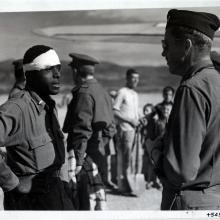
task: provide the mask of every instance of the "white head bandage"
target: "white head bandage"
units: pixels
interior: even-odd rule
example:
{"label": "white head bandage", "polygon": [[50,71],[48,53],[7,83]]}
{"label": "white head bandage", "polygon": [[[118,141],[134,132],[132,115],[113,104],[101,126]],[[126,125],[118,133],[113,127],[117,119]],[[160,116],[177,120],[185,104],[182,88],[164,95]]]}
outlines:
{"label": "white head bandage", "polygon": [[37,70],[39,71],[43,69],[45,69],[51,66],[60,65],[60,61],[58,56],[56,52],[52,49],[51,49],[46,52],[42,54],[41,54],[34,59],[31,63],[25,64],[24,63],[23,68],[24,72],[29,71]]}

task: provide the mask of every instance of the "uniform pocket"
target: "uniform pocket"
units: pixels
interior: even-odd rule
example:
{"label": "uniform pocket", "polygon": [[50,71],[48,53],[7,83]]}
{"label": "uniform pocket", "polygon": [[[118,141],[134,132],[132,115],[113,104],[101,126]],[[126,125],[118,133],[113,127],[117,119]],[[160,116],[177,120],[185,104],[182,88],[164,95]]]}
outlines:
{"label": "uniform pocket", "polygon": [[29,140],[29,142],[30,150],[32,151],[38,171],[48,167],[53,164],[53,163],[55,159],[55,153],[54,146],[52,142],[52,138],[48,135],[46,134],[42,134],[42,135],[35,137]]}

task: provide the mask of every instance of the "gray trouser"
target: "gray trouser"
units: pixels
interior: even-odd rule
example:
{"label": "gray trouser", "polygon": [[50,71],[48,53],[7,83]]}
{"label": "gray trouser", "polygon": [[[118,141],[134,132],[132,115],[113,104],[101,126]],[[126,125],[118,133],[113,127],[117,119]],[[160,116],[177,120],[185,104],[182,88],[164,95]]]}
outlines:
{"label": "gray trouser", "polygon": [[132,190],[128,181],[128,175],[131,174],[132,170],[132,159],[131,155],[132,151],[132,146],[134,139],[135,131],[124,131],[120,130],[119,132],[118,130],[117,145],[117,171],[118,179],[117,177],[118,182],[118,186],[120,191],[125,192],[131,192]]}

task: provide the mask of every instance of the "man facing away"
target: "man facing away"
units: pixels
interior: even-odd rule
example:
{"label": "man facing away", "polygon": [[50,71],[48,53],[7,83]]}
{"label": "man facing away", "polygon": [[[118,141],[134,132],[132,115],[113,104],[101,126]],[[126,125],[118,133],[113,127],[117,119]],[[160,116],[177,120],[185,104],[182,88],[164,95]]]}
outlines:
{"label": "man facing away", "polygon": [[[162,56],[166,58],[170,73],[183,77],[177,90],[172,111],[169,120],[166,132],[161,150],[162,152],[160,159],[157,164],[163,184],[163,188],[161,210],[173,209],[171,210],[202,209],[220,209],[220,177],[219,173],[220,165],[220,141],[219,137],[220,111],[220,76],[213,66],[210,56],[210,52],[215,31],[219,28],[220,24],[218,17],[210,13],[171,9],[168,13],[165,36],[162,42],[163,49]],[[151,153],[153,158],[156,160],[158,148],[155,148]]]}
{"label": "man facing away", "polygon": [[60,171],[65,159],[65,153],[63,137],[57,118],[57,113],[55,107],[55,102],[49,97],[58,93],[60,88],[60,72],[61,66],[57,53],[50,47],[43,45],[37,45],[28,49],[24,55],[23,62],[23,66],[26,77],[26,85],[25,89],[18,93],[0,107],[0,142],[1,146],[6,146],[7,152],[7,163],[16,178],[14,182],[19,182],[14,189],[4,193],[4,208],[8,210],[72,210],[73,206],[66,192],[64,183],[60,177],[61,173]]}
{"label": "man facing away", "polygon": [[[86,165],[91,164],[91,161],[97,165],[99,173],[101,176],[102,181],[97,179],[97,188],[101,190],[100,197],[101,202],[105,202],[105,194],[103,197],[103,182],[107,179],[106,172],[105,146],[115,133],[114,121],[112,108],[112,104],[110,96],[95,78],[95,65],[99,63],[99,61],[92,57],[83,54],[71,53],[70,56],[72,59],[70,66],[72,67],[73,77],[76,87],[72,90],[73,97],[68,107],[67,114],[64,122],[63,131],[68,134],[67,141],[67,149],[70,156],[70,163],[71,161],[71,155],[76,157],[76,168],[72,166],[76,174],[77,179],[79,180],[81,176],[86,176],[82,173],[88,172]],[[81,209],[86,210],[91,208],[86,197],[91,196],[89,192],[85,194],[85,189],[82,185],[87,183],[84,182],[84,178],[81,178],[82,181],[78,183],[78,190],[80,202],[82,206]],[[86,199],[83,199],[84,195]]]}
{"label": "man facing away", "polygon": [[135,90],[138,84],[139,80],[139,73],[134,69],[128,69],[126,73],[126,86],[119,90],[113,106],[115,116],[118,121],[119,126],[117,132],[117,155],[118,161],[117,159],[118,173],[118,187],[120,192],[126,195],[133,195],[133,191],[131,186],[128,180],[128,176],[131,172],[131,155],[132,147],[134,139],[135,131],[136,128],[139,123],[138,108],[138,96]]}

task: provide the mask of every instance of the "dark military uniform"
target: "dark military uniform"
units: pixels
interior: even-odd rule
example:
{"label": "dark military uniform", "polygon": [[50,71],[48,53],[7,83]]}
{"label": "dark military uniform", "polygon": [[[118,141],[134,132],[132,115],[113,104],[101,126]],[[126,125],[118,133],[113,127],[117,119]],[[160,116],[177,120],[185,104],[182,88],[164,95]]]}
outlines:
{"label": "dark military uniform", "polygon": [[14,69],[15,79],[16,81],[9,93],[9,98],[13,97],[15,94],[19,92],[25,88],[25,78],[23,70],[23,59],[18,59],[12,62],[13,66],[14,64]]}
{"label": "dark military uniform", "polygon": [[55,103],[52,99],[48,98],[45,104],[35,92],[24,90],[19,93],[17,93],[15,98],[10,99],[0,107],[0,146],[7,146],[7,164],[18,178],[20,181],[20,189],[25,193],[10,191],[12,192],[5,193],[5,199],[4,203],[5,209],[42,210],[52,210],[73,209],[73,206],[64,190],[64,186],[60,178],[60,170],[65,158],[65,152],[63,139],[64,137],[61,130],[56,116]]}
{"label": "dark military uniform", "polygon": [[164,175],[163,180],[164,186],[162,204],[162,209],[220,209],[220,177],[219,173],[220,167],[220,152],[219,148],[220,144],[219,131],[220,113],[220,75],[209,62],[202,62],[193,67],[183,79],[175,97],[174,104],[170,117],[167,131],[165,138],[162,167]]}
{"label": "dark military uniform", "polygon": [[16,94],[25,88],[25,82],[21,82],[19,83],[15,83],[11,90],[10,90],[9,94],[9,98],[11,98]]}
{"label": "dark military uniform", "polygon": [[105,153],[103,137],[111,137],[114,133],[114,126],[112,126],[114,123],[111,98],[101,85],[97,81],[96,79],[90,79],[79,87],[73,90],[73,98],[69,105],[66,117],[64,123],[63,131],[68,133],[67,142],[67,150],[75,149],[74,150],[76,158],[76,162],[78,166],[83,164],[83,160],[86,152],[90,156],[97,165],[100,173],[103,174],[103,170],[105,165],[105,159],[104,157]]}

